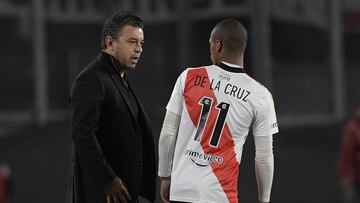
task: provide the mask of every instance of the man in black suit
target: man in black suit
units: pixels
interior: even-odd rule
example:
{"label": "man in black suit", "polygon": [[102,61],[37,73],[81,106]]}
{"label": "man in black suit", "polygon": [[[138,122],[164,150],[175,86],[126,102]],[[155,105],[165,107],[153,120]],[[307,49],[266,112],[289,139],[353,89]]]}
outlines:
{"label": "man in black suit", "polygon": [[155,198],[156,180],[156,168],[153,135],[144,109],[127,80],[127,72],[135,67],[142,52],[142,46],[144,41],[143,24],[140,18],[128,12],[112,14],[104,23],[102,34],[102,51],[76,78],[71,88],[70,99],[72,114],[72,138],[74,146],[74,156],[71,170],[70,189],[67,200],[72,203],[104,203],[127,202],[138,202],[138,196],[142,196],[153,202]]}

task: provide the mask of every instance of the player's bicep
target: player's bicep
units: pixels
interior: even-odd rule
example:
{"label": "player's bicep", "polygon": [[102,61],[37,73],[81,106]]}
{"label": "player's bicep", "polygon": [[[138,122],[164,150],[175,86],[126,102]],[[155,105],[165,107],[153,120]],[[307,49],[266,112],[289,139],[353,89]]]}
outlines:
{"label": "player's bicep", "polygon": [[255,117],[253,125],[253,130],[254,136],[262,136],[271,135],[277,133],[278,131],[277,121],[274,103],[271,98],[267,102],[256,111]]}
{"label": "player's bicep", "polygon": [[167,110],[172,112],[178,115],[181,115],[183,108],[183,104],[184,100],[183,95],[184,86],[183,88],[184,75],[186,74],[182,73],[178,78],[173,89],[170,99],[166,107]]}

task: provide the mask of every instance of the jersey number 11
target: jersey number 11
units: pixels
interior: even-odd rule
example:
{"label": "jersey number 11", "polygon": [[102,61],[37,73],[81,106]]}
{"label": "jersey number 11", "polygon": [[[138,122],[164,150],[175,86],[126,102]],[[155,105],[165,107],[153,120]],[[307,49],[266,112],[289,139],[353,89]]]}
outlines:
{"label": "jersey number 11", "polygon": [[[229,109],[230,105],[230,104],[224,102],[221,102],[215,107],[221,111],[217,115],[216,123],[210,139],[210,146],[217,148],[218,146],[223,129],[225,123],[225,119]],[[207,123],[211,108],[212,107],[213,99],[208,97],[204,97],[197,103],[202,106],[201,113],[198,124],[198,127],[195,135],[194,140],[200,142],[203,132],[204,134],[204,129]],[[210,127],[213,125],[207,125]]]}

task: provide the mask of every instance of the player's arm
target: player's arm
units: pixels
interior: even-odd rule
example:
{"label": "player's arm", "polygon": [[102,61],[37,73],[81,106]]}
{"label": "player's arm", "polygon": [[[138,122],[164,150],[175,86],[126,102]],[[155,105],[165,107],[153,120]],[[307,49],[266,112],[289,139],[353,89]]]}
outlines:
{"label": "player's arm", "polygon": [[180,122],[180,115],[178,115],[168,110],[166,113],[160,135],[159,142],[159,166],[158,173],[159,177],[169,177],[171,173],[172,161],[174,152],[176,137]]}
{"label": "player's arm", "polygon": [[181,82],[185,80],[186,72],[185,70],[178,78],[173,89],[170,99],[166,107],[167,110],[165,116],[160,134],[159,141],[159,162],[158,173],[159,177],[170,177],[172,165],[172,161],[174,152],[175,144],[177,133],[180,123],[181,115],[183,107],[183,82]]}
{"label": "player's arm", "polygon": [[180,116],[168,110],[166,113],[160,135],[159,142],[159,165],[158,174],[160,178],[160,194],[162,199],[165,203],[169,202],[170,179],[172,164],[173,157],[175,146],[176,137],[180,122]]}
{"label": "player's arm", "polygon": [[270,201],[270,196],[273,178],[274,167],[273,148],[272,142],[273,140],[272,134],[268,136],[254,136],[255,146],[256,151],[255,160],[255,170],[258,189],[258,198],[260,203],[265,203]]}
{"label": "player's arm", "polygon": [[259,202],[269,202],[270,200],[271,189],[273,180],[274,167],[273,144],[273,134],[278,133],[278,129],[274,103],[270,92],[266,91],[265,94],[260,95],[260,98],[254,119],[253,127],[255,147],[256,152],[255,159],[255,169],[258,191],[258,198]]}

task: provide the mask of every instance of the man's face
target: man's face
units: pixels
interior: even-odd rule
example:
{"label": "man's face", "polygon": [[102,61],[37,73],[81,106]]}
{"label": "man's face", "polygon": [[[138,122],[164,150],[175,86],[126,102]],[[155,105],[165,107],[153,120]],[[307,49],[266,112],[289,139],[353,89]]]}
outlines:
{"label": "man's face", "polygon": [[142,52],[143,51],[142,46],[144,42],[144,38],[143,29],[138,27],[128,26],[124,26],[120,34],[118,39],[114,39],[113,43],[112,43],[110,48],[113,55],[118,61],[121,69],[125,71],[125,70],[134,69],[139,59]]}

